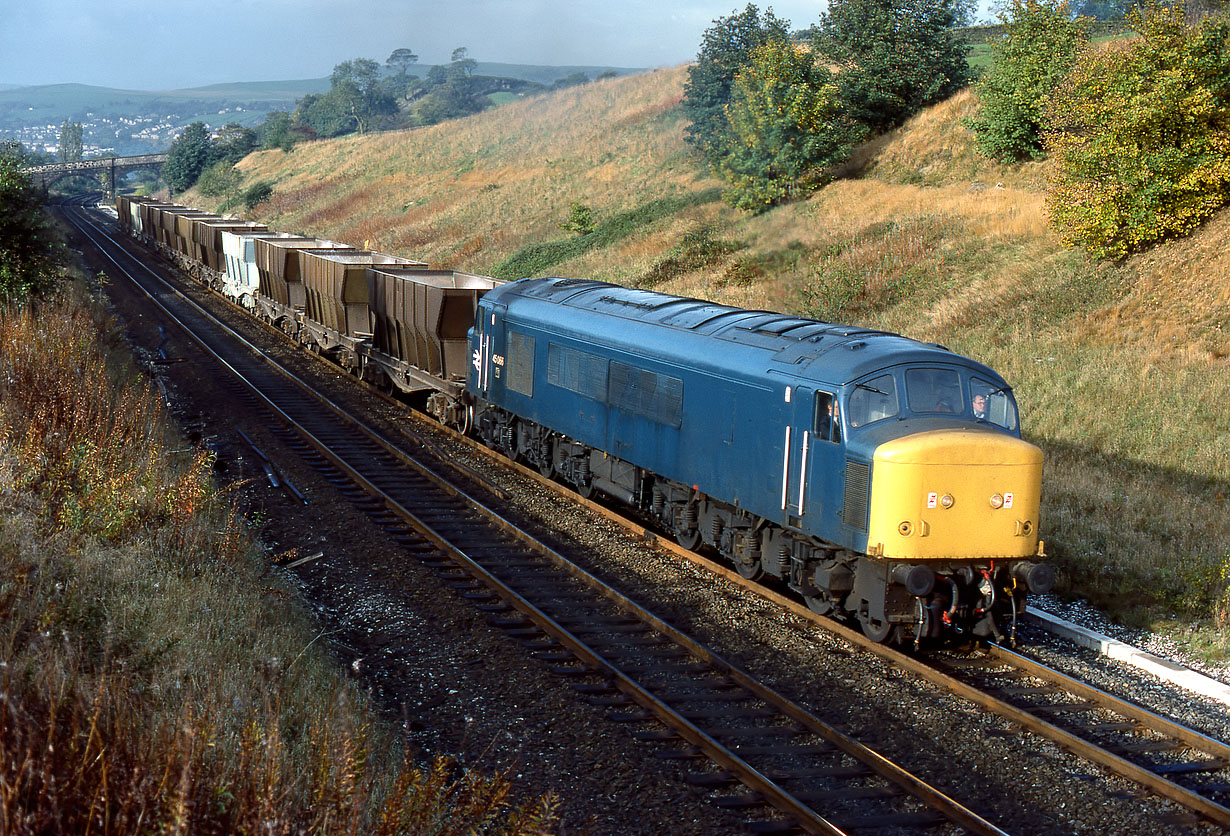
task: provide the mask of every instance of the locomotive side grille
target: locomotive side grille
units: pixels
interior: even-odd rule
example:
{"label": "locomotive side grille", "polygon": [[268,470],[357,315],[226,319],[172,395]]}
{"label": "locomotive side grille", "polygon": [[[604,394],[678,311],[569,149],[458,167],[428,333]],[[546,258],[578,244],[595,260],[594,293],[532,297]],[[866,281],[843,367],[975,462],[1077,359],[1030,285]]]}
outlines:
{"label": "locomotive side grille", "polygon": [[507,387],[511,390],[533,398],[535,338],[513,331],[509,331],[507,357]]}
{"label": "locomotive side grille", "polygon": [[870,467],[867,463],[847,460],[843,517],[844,523],[865,532],[867,527]]}

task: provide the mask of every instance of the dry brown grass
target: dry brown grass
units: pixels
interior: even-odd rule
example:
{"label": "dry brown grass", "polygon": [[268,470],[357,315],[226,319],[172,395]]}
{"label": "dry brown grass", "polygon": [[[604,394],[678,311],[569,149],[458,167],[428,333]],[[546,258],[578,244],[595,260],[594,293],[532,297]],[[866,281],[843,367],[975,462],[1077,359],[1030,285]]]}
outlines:
{"label": "dry brown grass", "polygon": [[479,776],[444,760],[422,767],[402,759],[397,743],[379,730],[362,694],[338,675],[304,613],[267,569],[226,496],[211,485],[207,456],[190,449],[165,421],[159,399],[131,368],[103,358],[120,358],[113,323],[79,300],[68,298],[0,312],[0,832],[9,836],[48,834],[379,834],[541,833],[551,820],[551,802],[512,810],[505,776]]}

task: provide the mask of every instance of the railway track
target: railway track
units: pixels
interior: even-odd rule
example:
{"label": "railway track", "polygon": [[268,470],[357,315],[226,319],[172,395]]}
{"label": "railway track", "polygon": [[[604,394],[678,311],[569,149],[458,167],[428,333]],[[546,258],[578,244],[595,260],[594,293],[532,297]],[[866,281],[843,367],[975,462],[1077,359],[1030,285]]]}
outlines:
{"label": "railway track", "polygon": [[[777,816],[760,824],[763,832],[800,827],[808,832],[843,832],[842,827],[928,828],[953,823],[972,832],[1001,832],[769,690],[704,647],[679,634],[587,575],[498,517],[465,504],[470,500],[430,472],[411,479],[404,453],[375,438],[358,445],[352,429],[315,425],[309,415],[296,431],[297,418],[279,404],[306,394],[282,380],[260,384],[277,392],[272,408],[287,425],[287,439],[408,548],[561,674],[575,678],[586,699],[611,709],[612,721],[637,726],[637,736],[676,744],[661,753],[666,757],[707,759],[717,766],[695,774],[697,784],[718,787],[741,781],[746,790],[725,795],[722,805],[772,806]],[[999,647],[974,656],[936,656],[932,665],[879,645],[709,561],[658,537],[659,545],[695,561],[854,644],[1092,762],[1190,810],[1203,819],[1230,828],[1229,747]],[[587,503],[638,534],[655,537],[621,516]],[[521,474],[558,488],[529,470]]]}
{"label": "railway track", "polygon": [[[492,620],[560,674],[573,678],[582,697],[607,709],[611,722],[631,726],[637,739],[661,742],[660,757],[708,763],[693,773],[692,782],[711,788],[745,787],[718,797],[719,806],[762,811],[753,828],[758,832],[844,833],[853,830],[934,831],[1003,834],[1002,830],[756,680],[740,668],[657,617],[505,519],[497,509],[458,488],[438,463],[424,462],[365,427],[361,421],[269,361],[261,351],[160,280],[132,275],[145,268],[108,257],[243,385],[249,399],[261,404],[279,425],[282,438],[389,532],[408,553],[435,569],[443,581],[490,615]],[[83,231],[97,242],[100,230]]]}

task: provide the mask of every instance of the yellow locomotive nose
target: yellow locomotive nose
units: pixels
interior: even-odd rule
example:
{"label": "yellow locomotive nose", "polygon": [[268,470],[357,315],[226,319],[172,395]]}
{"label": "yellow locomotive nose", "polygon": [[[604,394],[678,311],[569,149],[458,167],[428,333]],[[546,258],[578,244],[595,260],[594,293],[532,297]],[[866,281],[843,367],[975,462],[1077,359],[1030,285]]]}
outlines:
{"label": "yellow locomotive nose", "polygon": [[1042,450],[1028,442],[991,430],[971,427],[918,433],[883,444],[875,452],[871,491],[868,551],[890,559],[1016,559],[1034,556],[1038,551],[1038,526],[1042,465]]}

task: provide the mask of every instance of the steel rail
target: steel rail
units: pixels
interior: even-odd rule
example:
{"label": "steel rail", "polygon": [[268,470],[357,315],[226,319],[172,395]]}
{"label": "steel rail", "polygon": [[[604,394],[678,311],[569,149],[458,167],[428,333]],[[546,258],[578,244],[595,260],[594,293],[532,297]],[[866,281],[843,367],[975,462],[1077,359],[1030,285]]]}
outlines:
{"label": "steel rail", "polygon": [[[434,525],[397,501],[347,460],[281,408],[143,286],[138,280],[104,250],[108,258],[146,293],[147,297],[209,354],[248,387],[259,400],[326,459],[428,540],[605,678],[615,683],[619,690],[752,789],[762,794],[766,803],[790,817],[806,832],[842,836],[845,832],[755,768],[607,660],[602,655],[439,533]],[[318,394],[309,384],[288,371],[189,298],[186,302],[255,353],[291,383],[363,433],[372,442],[449,493],[462,500],[500,530],[511,535],[680,646],[807,729],[860,762],[913,797],[973,833],[1006,836],[1005,832],[893,763],[816,718],[704,646],[642,608],[405,453],[334,402]],[[141,264],[155,279],[163,279]],[[114,245],[119,243],[100,230]]]}

